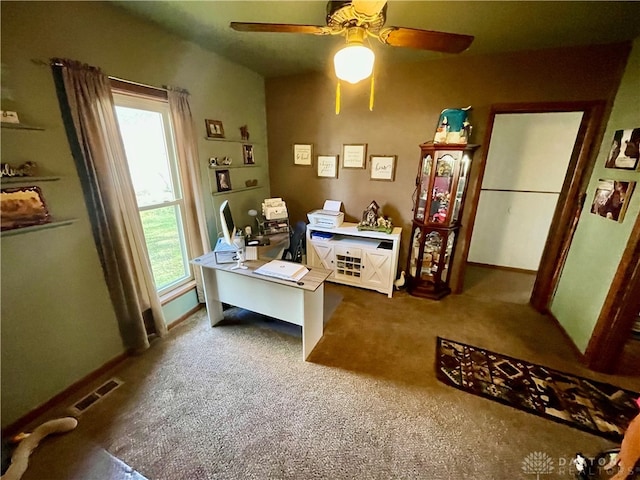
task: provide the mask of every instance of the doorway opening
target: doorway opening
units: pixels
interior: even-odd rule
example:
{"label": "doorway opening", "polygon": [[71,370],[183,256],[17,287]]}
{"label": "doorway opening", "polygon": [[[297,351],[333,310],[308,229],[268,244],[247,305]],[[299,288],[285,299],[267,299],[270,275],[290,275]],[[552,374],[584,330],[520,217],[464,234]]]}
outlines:
{"label": "doorway opening", "polygon": [[[484,142],[485,148],[471,202],[472,207],[464,234],[465,240],[462,246],[460,271],[454,291],[462,291],[468,261],[486,264],[487,255],[493,255],[498,267],[510,262],[506,267],[533,272],[535,276],[530,298],[531,305],[542,313],[547,313],[558,281],[584,199],[583,195],[592,169],[592,150],[600,133],[605,103],[598,101],[530,104],[500,104],[492,106]],[[533,150],[532,158],[549,142],[533,133],[530,141],[493,142],[494,128],[500,137],[511,129],[521,127],[531,119],[536,128],[527,125],[527,129],[542,132],[564,117],[547,114],[564,113],[575,131],[565,136],[574,138],[572,144],[567,145],[568,140],[564,140],[564,158],[561,163],[539,159],[525,167],[520,166],[508,152],[530,155],[525,150]],[[489,166],[490,157],[495,153],[499,161]],[[503,231],[499,244],[494,232]],[[474,256],[470,257],[472,241],[474,245]],[[502,219],[508,214],[511,225]],[[480,210],[481,197],[486,206]],[[533,204],[537,208],[531,211],[526,210]]]}

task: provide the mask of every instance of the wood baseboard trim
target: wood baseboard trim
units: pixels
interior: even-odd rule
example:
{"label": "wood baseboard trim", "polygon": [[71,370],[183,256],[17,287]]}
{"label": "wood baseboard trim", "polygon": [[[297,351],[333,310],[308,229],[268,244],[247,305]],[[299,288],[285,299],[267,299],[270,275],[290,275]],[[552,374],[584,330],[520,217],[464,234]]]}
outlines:
{"label": "wood baseboard trim", "polygon": [[37,418],[66,400],[97,379],[118,366],[126,360],[129,356],[128,352],[124,352],[71,385],[56,395],[7,426],[2,429],[2,439],[6,438],[21,432],[26,427]]}
{"label": "wood baseboard trim", "polygon": [[170,330],[176,327],[182,323],[186,320],[192,315],[203,308],[205,308],[205,304],[198,304],[193,308],[177,319],[170,323],[167,327]]}
{"label": "wood baseboard trim", "polygon": [[485,268],[492,269],[522,273],[537,275],[537,270],[532,270],[503,266],[486,264],[474,262],[467,262],[467,265],[471,266],[475,266]]}

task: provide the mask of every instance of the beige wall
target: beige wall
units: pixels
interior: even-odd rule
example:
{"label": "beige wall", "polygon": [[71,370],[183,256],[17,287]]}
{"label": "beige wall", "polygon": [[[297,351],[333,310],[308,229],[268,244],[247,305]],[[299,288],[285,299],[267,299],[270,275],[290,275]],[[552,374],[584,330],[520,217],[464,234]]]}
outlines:
{"label": "beige wall", "polygon": [[[628,52],[627,46],[613,45],[474,57],[454,56],[425,63],[377,66],[374,111],[368,111],[369,84],[365,82],[355,86],[342,85],[342,112],[336,116],[334,112],[335,81],[332,73],[295,76],[267,80],[266,85],[270,167],[272,195],[283,197],[287,202],[292,220],[302,219],[309,210],[320,207],[326,198],[343,200],[347,220],[357,221],[370,200],[376,200],[385,214],[391,216],[395,224],[404,228],[399,270],[405,268],[414,187],[419,158],[419,144],[431,140],[441,109],[471,106],[470,121],[474,127],[471,142],[482,144],[490,106],[495,103],[569,101],[602,99],[611,100],[616,91]],[[394,183],[370,181],[368,171],[340,169],[338,179],[317,179],[313,168],[292,165],[292,143],[314,143],[315,154],[341,154],[342,143],[368,143],[368,154],[390,154],[399,156]],[[471,189],[476,186],[482,147],[475,155],[471,173]],[[463,218],[463,234],[471,208],[466,207]]]}
{"label": "beige wall", "polygon": [[[228,138],[240,138],[239,126],[247,124],[256,148],[256,168],[232,170],[232,185],[237,188],[246,178],[256,178],[265,188],[233,194],[230,198],[242,223],[250,221],[242,212],[259,207],[261,199],[268,195],[268,167],[266,151],[266,116],[263,78],[247,69],[166,33],[154,26],[137,20],[105,2],[2,2],[2,110],[16,110],[24,122],[44,126],[44,132],[2,131],[2,161],[17,164],[30,160],[37,162],[45,174],[62,176],[61,180],[44,184],[44,195],[53,216],[78,218],[77,223],[68,227],[2,238],[2,386],[2,426],[7,425],[113,358],[123,351],[116,320],[93,241],[87,211],[62,122],[50,67],[34,64],[31,59],[46,61],[52,57],[72,58],[101,68],[109,75],[155,86],[170,85],[186,88],[191,94],[191,106],[199,138],[200,165],[204,180],[205,204],[210,235],[216,237],[216,216],[208,178],[207,158],[211,156],[233,155],[235,163],[242,163],[240,145],[205,141],[204,118],[222,120]],[[166,312],[170,321],[180,314],[174,307]]]}

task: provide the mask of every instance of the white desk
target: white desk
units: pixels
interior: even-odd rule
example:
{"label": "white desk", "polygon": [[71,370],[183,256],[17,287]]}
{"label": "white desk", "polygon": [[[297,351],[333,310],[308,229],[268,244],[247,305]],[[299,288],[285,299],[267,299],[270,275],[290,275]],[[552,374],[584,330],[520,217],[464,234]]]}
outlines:
{"label": "white desk", "polygon": [[203,285],[208,316],[212,327],[224,319],[222,302],[302,326],[302,356],[305,361],[322,336],[323,328],[324,282],[331,272],[322,268],[313,267],[301,280],[303,285],[257,274],[253,272],[267,261],[257,260],[244,262],[248,269],[230,270],[235,264],[216,264],[214,253],[210,252],[191,261],[193,265],[198,265],[202,268]]}

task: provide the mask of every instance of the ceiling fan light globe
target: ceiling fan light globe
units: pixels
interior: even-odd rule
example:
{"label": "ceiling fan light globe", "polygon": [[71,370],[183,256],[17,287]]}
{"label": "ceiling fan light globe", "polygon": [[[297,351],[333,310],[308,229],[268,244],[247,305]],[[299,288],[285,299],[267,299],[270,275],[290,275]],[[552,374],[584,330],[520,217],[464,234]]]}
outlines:
{"label": "ceiling fan light globe", "polygon": [[368,78],[372,73],[375,59],[375,55],[372,50],[360,44],[355,45],[348,45],[337,52],[334,57],[334,64],[336,75],[338,78],[352,84],[355,84],[364,79]]}

